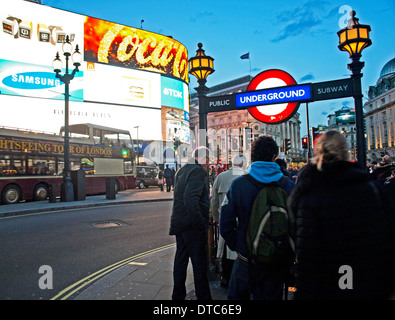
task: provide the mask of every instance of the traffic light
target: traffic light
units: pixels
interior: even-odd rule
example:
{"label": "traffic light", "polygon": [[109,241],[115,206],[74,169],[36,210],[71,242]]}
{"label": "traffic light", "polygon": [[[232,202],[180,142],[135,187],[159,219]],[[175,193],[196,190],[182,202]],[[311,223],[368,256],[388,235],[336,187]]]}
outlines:
{"label": "traffic light", "polygon": [[286,138],[282,141],[284,142],[284,147],[283,149],[285,153],[289,153],[288,152],[291,148],[291,139]]}
{"label": "traffic light", "polygon": [[124,158],[128,158],[130,157],[130,153],[129,150],[125,149],[122,149],[121,154],[122,152],[122,157]]}
{"label": "traffic light", "polygon": [[303,149],[307,149],[308,147],[307,137],[303,137],[302,140],[302,147]]}
{"label": "traffic light", "polygon": [[232,151],[238,151],[239,149],[239,138],[237,137],[233,137],[232,140],[231,147]]}
{"label": "traffic light", "polygon": [[175,152],[178,148],[180,144],[180,140],[177,138],[173,138],[173,148]]}

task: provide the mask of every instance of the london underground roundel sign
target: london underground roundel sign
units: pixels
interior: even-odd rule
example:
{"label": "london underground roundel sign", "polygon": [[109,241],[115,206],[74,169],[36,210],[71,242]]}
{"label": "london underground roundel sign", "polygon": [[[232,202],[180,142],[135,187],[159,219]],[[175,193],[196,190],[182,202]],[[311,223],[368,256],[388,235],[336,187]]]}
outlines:
{"label": "london underground roundel sign", "polygon": [[[300,102],[289,102],[287,103],[265,104],[258,106],[248,108],[249,113],[256,119],[265,123],[276,124],[284,122],[291,118],[295,114],[299,107]],[[293,86],[297,84],[293,77],[284,71],[276,69],[271,69],[262,72],[252,79],[246,91],[260,90],[288,86]],[[283,93],[284,97],[285,97],[287,93]]]}

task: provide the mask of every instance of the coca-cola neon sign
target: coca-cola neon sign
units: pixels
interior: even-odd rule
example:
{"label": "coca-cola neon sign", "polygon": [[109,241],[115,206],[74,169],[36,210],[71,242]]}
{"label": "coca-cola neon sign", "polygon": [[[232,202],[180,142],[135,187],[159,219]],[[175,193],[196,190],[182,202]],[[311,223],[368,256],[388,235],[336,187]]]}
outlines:
{"label": "coca-cola neon sign", "polygon": [[143,30],[129,27],[95,18],[87,17],[85,21],[84,29],[84,55],[85,61],[98,62],[126,67],[146,70],[168,74],[188,82],[187,55],[187,50],[181,43],[168,37]]}

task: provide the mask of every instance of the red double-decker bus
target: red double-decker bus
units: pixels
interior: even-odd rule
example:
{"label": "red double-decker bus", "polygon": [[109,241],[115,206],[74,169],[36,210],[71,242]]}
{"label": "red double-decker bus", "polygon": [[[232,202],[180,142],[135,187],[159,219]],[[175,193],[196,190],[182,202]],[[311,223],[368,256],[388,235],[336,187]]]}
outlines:
{"label": "red double-decker bus", "polygon": [[[64,128],[62,127],[59,134],[52,134],[35,131],[4,127],[0,127],[0,198],[1,204],[13,204],[21,201],[40,200],[48,199],[50,187],[56,189],[56,195],[59,196],[64,164]],[[129,131],[90,124],[76,124],[69,126],[70,138],[70,166],[72,171],[82,169],[85,173],[85,183],[86,195],[105,194],[106,186],[105,182],[107,177],[114,177],[116,191],[136,188],[136,177],[135,154],[131,136]]]}

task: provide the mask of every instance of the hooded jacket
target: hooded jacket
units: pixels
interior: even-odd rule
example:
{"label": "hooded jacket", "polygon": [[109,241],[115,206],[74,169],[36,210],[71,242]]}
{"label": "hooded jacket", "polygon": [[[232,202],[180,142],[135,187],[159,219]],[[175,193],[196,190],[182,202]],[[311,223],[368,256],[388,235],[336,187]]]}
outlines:
{"label": "hooded jacket", "polygon": [[[394,237],[391,233],[394,228],[394,211],[390,199],[381,186],[371,180],[370,176],[355,163],[344,161],[323,164],[323,171],[318,171],[315,165],[307,165],[299,175],[297,184],[288,200],[288,205],[296,220],[296,239],[297,269],[295,300],[300,299],[385,299],[394,288]],[[345,283],[348,276],[348,288],[341,288],[340,283]]]}
{"label": "hooded jacket", "polygon": [[[231,250],[238,252],[242,257],[248,257],[247,240],[246,236],[249,222],[250,214],[254,201],[258,194],[259,190],[246,176],[240,176],[233,181],[228,191],[221,210],[220,219],[220,233]],[[246,172],[259,182],[266,184],[273,182],[279,181],[283,176],[279,165],[274,162],[257,161],[252,163]],[[283,189],[290,194],[295,184],[289,179]]]}

